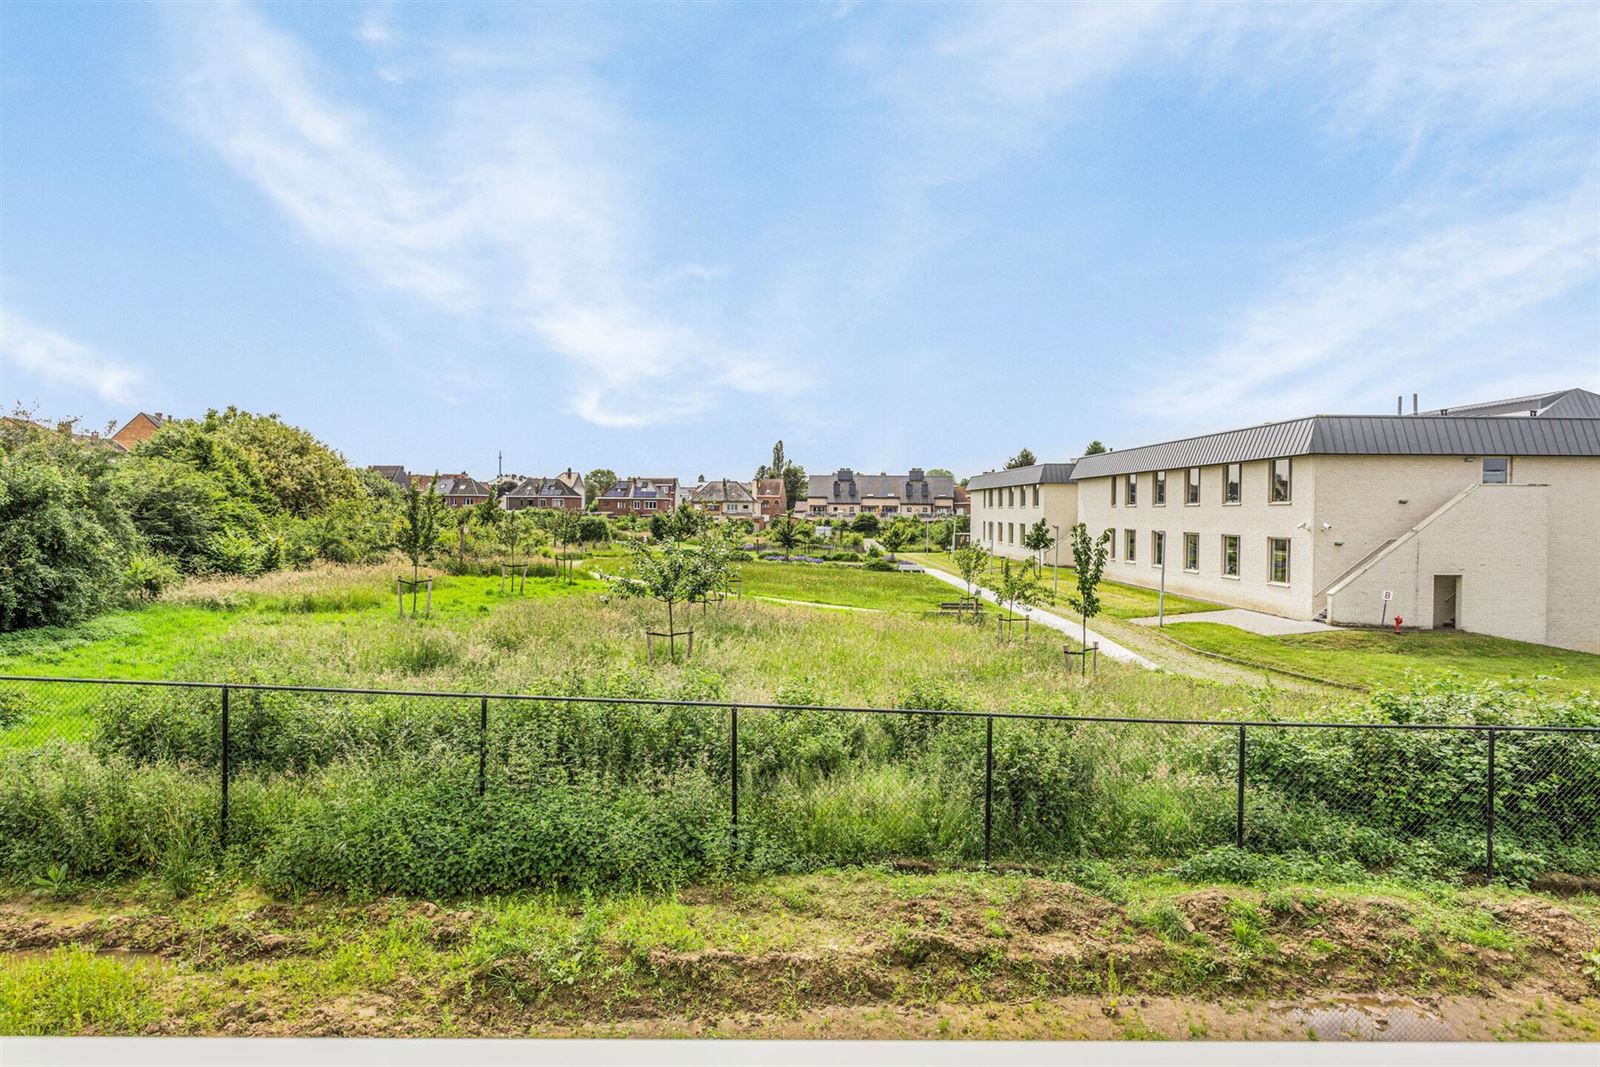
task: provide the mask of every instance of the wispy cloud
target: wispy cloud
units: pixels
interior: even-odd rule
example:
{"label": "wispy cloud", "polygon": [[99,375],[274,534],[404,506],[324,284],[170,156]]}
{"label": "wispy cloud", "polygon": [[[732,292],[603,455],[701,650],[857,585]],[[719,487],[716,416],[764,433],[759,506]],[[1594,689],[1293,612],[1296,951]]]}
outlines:
{"label": "wispy cloud", "polygon": [[683,321],[649,279],[670,276],[672,267],[642,261],[647,222],[634,214],[633,174],[649,157],[605,93],[579,69],[527,76],[516,89],[470,87],[449,97],[436,128],[392,128],[373,110],[340,99],[323,87],[316,61],[302,45],[244,6],[169,9],[181,72],[176,88],[180,117],[227,165],[255,186],[317,243],[336,252],[381,286],[413,296],[440,310],[520,337],[565,361],[575,382],[568,407],[586,420],[613,426],[684,420],[729,394],[771,392],[784,378],[752,372],[767,364],[760,350],[727,340],[722,329]]}
{"label": "wispy cloud", "polygon": [[1291,100],[1334,152],[1387,145],[1409,178],[1410,198],[1340,232],[1308,235],[1284,264],[1281,249],[1259,251],[1268,286],[1222,311],[1214,337],[1146,362],[1150,388],[1130,394],[1137,407],[1196,426],[1214,425],[1240,410],[1289,414],[1379,402],[1396,388],[1451,377],[1476,358],[1491,366],[1508,333],[1544,350],[1552,375],[1593,369],[1592,340],[1576,350],[1540,317],[1543,306],[1597,285],[1600,228],[1592,120],[1600,89],[1600,21],[1586,4],[1384,5],[1151,4],[981,5],[930,31],[915,47],[856,48],[854,61],[873,73],[911,145],[886,172],[889,200],[874,262],[890,274],[957,237],[960,223],[939,213],[937,192],[1011,166],[1125,81],[1180,77],[1199,93],[1223,92],[1281,107]]}
{"label": "wispy cloud", "polygon": [[38,323],[12,309],[0,308],[0,359],[23,373],[56,387],[90,391],[106,402],[121,404],[134,403],[146,378],[142,368],[99,352],[93,348]]}

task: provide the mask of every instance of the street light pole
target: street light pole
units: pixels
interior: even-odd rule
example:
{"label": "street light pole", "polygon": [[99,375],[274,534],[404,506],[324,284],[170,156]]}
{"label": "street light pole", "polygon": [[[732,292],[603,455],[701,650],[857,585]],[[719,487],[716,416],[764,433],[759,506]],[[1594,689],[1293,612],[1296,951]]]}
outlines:
{"label": "street light pole", "polygon": [[1160,589],[1158,599],[1158,627],[1164,627],[1164,608],[1166,567],[1165,554],[1165,542],[1163,533],[1162,540],[1162,552],[1160,582]]}

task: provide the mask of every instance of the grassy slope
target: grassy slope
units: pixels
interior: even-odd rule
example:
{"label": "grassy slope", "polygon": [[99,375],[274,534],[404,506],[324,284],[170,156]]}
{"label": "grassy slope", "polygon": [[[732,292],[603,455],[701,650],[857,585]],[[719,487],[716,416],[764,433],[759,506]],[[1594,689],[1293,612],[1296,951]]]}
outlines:
{"label": "grassy slope", "polygon": [[1593,1040],[1600,1031],[1600,1002],[1579,958],[1599,939],[1594,896],[1559,902],[1497,890],[1428,890],[1385,884],[1249,887],[1189,884],[1166,876],[1121,876],[1103,870],[1084,886],[1018,874],[919,874],[856,870],[712,885],[661,897],[566,898],[552,895],[455,901],[443,906],[390,899],[362,906],[334,898],[281,905],[221,882],[191,900],[173,901],[150,884],[116,887],[76,901],[0,898],[0,1034],[142,1033],[455,1036],[601,1034],[733,1036],[1304,1037],[1302,1023],[1259,1002],[1394,994],[1426,997],[1468,1037],[1515,1036]]}
{"label": "grassy slope", "polygon": [[951,598],[949,586],[923,575],[877,572],[832,565],[751,562],[737,565],[742,576],[744,594],[908,613],[936,611],[941,602]]}
{"label": "grassy slope", "polygon": [[1171,636],[1194,647],[1269,666],[1280,667],[1330,679],[1365,685],[1398,684],[1411,672],[1457,671],[1472,679],[1502,680],[1547,675],[1553,679],[1543,685],[1551,693],[1600,688],[1600,656],[1469,633],[1392,633],[1369,630],[1350,630],[1274,637],[1254,634],[1226,625],[1193,622],[1168,625]]}

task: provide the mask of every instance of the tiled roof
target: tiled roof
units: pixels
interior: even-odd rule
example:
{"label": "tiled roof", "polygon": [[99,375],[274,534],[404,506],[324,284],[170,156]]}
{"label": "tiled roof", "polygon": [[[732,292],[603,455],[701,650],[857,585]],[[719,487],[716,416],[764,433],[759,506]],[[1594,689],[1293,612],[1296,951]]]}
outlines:
{"label": "tiled roof", "polygon": [[694,485],[690,491],[690,498],[692,502],[701,504],[717,502],[754,502],[755,496],[749,484],[727,479],[718,479]]}
{"label": "tiled roof", "polygon": [[911,476],[922,472],[914,470],[905,475],[861,475],[846,468],[830,474],[810,476],[807,498],[826,498],[830,503],[851,504],[866,500],[896,500],[912,504],[931,503],[938,499],[953,499],[954,478],[946,475],[924,475],[918,479]]}
{"label": "tiled roof", "polygon": [[560,475],[555,477],[526,477],[506,496],[521,498],[548,497],[578,497],[582,495]]}

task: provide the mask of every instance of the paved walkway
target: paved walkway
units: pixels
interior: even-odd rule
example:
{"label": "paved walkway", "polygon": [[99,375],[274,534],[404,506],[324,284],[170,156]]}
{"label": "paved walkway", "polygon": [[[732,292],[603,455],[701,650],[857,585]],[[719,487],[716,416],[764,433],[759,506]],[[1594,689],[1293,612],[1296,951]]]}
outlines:
{"label": "paved walkway", "polygon": [[[1090,645],[1099,644],[1101,654],[1111,659],[1134,664],[1153,670],[1161,669],[1159,665],[1134,651],[1111,640],[1091,629],[1086,636]],[[1078,641],[1084,637],[1081,623],[1072,621],[1039,608],[1031,608],[1027,613],[1032,622],[1063,633]],[[933,567],[929,567],[923,572],[958,589],[965,595],[967,587],[960,577]],[[998,603],[995,594],[987,588],[978,587],[978,593],[984,599],[992,603]]]}
{"label": "paved walkway", "polygon": [[[1258,634],[1269,636],[1312,633],[1330,631],[1337,628],[1320,622],[1295,620],[1246,609],[1235,608],[1215,611],[1169,614],[1165,616],[1165,623],[1190,622],[1207,622],[1227,625]],[[1156,616],[1131,620],[1139,625],[1154,626],[1159,622]]]}

